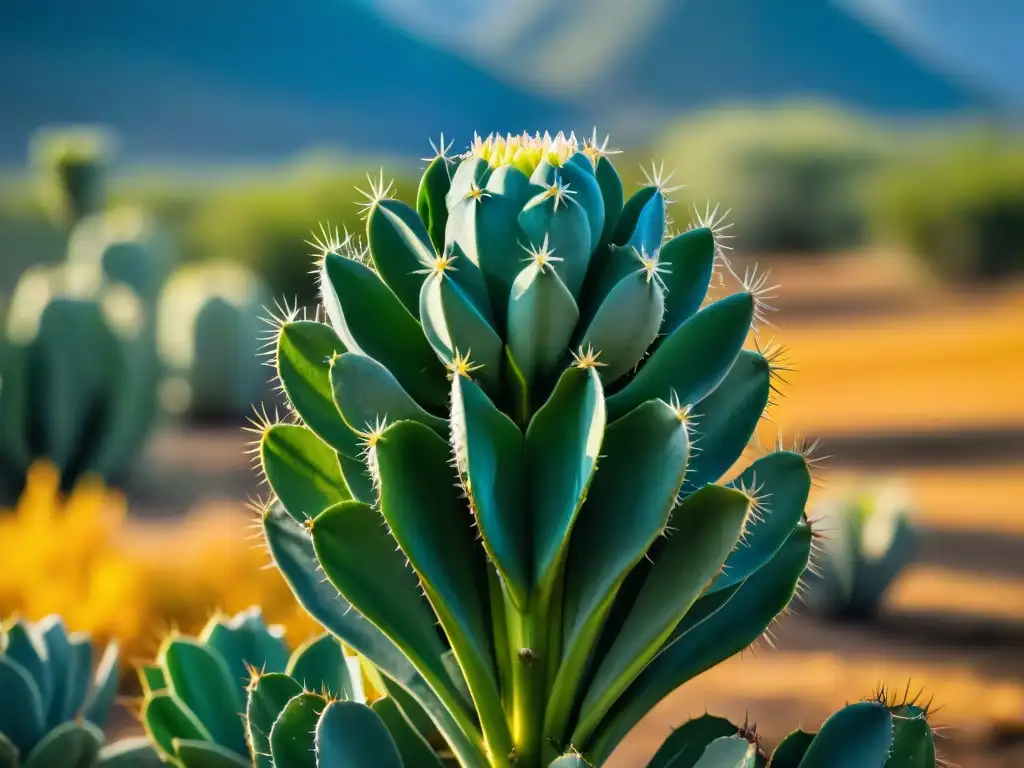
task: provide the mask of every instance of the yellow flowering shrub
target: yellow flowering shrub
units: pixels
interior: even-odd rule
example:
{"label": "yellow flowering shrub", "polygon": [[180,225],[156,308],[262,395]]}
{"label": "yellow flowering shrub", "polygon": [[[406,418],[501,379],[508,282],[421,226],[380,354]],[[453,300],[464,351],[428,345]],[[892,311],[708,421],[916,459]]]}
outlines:
{"label": "yellow flowering shrub", "polygon": [[34,620],[52,612],[62,614],[71,630],[89,631],[101,640],[116,639],[122,644],[127,660],[151,656],[163,634],[173,627],[187,633],[196,633],[217,609],[232,612],[260,604],[268,621],[284,624],[293,645],[319,629],[299,606],[276,569],[266,567],[270,559],[250,536],[251,519],[238,505],[228,503],[211,506],[175,520],[137,521],[126,518],[126,498],[94,479],[83,479],[69,495],[60,493],[57,469],[43,461],[31,467],[24,492],[13,510],[0,510],[0,615],[17,613]]}

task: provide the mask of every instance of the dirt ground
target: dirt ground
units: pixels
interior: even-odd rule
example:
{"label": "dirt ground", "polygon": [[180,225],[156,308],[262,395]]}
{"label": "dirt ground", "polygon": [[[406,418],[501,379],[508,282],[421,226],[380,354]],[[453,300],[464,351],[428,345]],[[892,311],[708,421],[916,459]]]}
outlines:
{"label": "dirt ground", "polygon": [[[754,722],[769,747],[795,726],[816,727],[828,713],[848,702],[868,695],[880,683],[934,697],[933,721],[942,727],[940,755],[961,768],[1024,768],[1024,326],[1024,291],[1018,286],[987,293],[952,292],[935,287],[902,261],[880,254],[870,258],[832,259],[810,269],[805,260],[780,260],[772,266],[780,284],[775,336],[789,347],[795,370],[769,430],[822,438],[822,453],[831,455],[820,475],[825,486],[870,473],[903,477],[917,505],[921,544],[918,559],[892,588],[881,616],[871,624],[831,624],[812,619],[800,605],[774,628],[774,649],[764,644],[714,669],[670,696],[634,731],[609,763],[616,768],[642,767],[672,726],[705,711]],[[130,493],[136,514],[158,516],[173,514],[206,501],[244,498],[259,492],[242,454],[244,439],[237,427],[197,430],[163,430],[155,441]]]}

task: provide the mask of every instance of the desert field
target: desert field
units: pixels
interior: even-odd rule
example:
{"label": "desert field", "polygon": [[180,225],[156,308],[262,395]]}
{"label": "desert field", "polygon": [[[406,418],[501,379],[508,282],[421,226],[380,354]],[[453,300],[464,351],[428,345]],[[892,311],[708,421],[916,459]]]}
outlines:
{"label": "desert field", "polygon": [[[919,555],[891,587],[880,615],[873,623],[830,623],[810,617],[799,603],[752,649],[705,674],[663,701],[623,744],[609,765],[622,768],[644,766],[671,727],[705,711],[755,723],[769,747],[794,726],[816,727],[827,714],[847,702],[868,696],[881,684],[932,699],[944,758],[963,768],[1007,768],[1024,765],[1024,475],[1024,286],[1011,286],[987,293],[942,290],[901,261],[860,254],[809,264],[805,258],[773,260],[773,282],[781,283],[770,333],[788,348],[789,365],[782,397],[762,431],[761,441],[769,445],[780,431],[785,439],[820,439],[821,465],[815,495],[866,476],[900,477],[918,509]],[[230,504],[261,491],[244,454],[247,437],[238,427],[162,431],[154,440],[130,494],[138,517],[167,520],[183,509]],[[239,535],[244,535],[245,517],[239,514]]]}

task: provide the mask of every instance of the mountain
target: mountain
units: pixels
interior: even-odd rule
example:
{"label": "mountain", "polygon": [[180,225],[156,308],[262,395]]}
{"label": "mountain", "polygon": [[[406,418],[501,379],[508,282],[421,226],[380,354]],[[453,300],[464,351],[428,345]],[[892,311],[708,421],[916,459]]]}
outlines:
{"label": "mountain", "polygon": [[[187,161],[276,159],[315,145],[333,144],[349,152],[417,157],[427,153],[427,138],[443,132],[464,147],[474,132],[601,127],[623,143],[648,140],[680,113],[721,103],[770,101],[815,96],[884,115],[936,115],[989,107],[991,102],[981,77],[962,76],[938,53],[891,31],[898,28],[855,6],[882,3],[876,0],[440,0],[306,0],[284,3],[267,0],[146,0],[35,0],[0,3],[0,166],[23,163],[28,137],[37,126],[50,123],[103,123],[116,128],[128,159]],[[922,8],[926,0],[893,0],[899,7]],[[971,0],[933,0],[947,5]]]}
{"label": "mountain", "polygon": [[1021,42],[1021,33],[1024,28],[1024,4],[1016,0],[990,0],[982,5],[973,0],[845,0],[852,9],[885,33],[939,65],[962,73],[983,88],[991,91],[1019,110],[1024,107],[1024,48]]}
{"label": "mountain", "polygon": [[520,131],[525,126],[560,125],[571,112],[558,102],[501,81],[450,51],[433,45],[392,24],[356,0],[307,0],[285,4],[263,0],[205,0],[201,3],[166,0],[98,0],[89,4],[57,0],[35,0],[29,3],[0,3],[0,104],[6,105],[0,125],[0,164],[22,163],[31,130],[45,123],[101,123],[111,125],[121,134],[125,154],[137,158],[261,158],[291,154],[311,144],[335,144],[351,151],[419,156],[430,152],[427,137],[445,133],[468,143],[474,129]]}
{"label": "mountain", "polygon": [[[856,0],[793,0],[629,0],[523,0],[511,11],[507,3],[488,0],[470,16],[443,18],[448,26],[435,23],[409,0],[373,0],[381,12],[434,41],[458,51],[507,80],[577,105],[587,117],[628,132],[644,130],[684,111],[731,102],[769,102],[796,97],[818,97],[866,111],[895,116],[924,116],[987,108],[993,102],[983,84],[938,55],[928,55],[869,14],[857,12]],[[858,0],[883,4],[889,0]]]}

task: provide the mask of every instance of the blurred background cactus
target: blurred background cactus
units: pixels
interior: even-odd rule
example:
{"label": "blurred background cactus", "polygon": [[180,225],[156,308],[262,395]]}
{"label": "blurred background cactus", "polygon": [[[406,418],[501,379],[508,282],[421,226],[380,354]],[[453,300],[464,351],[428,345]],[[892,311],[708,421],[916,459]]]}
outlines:
{"label": "blurred background cactus", "polygon": [[105,738],[102,728],[108,718],[118,692],[121,673],[119,647],[110,643],[100,656],[88,635],[69,633],[59,615],[51,615],[34,624],[19,619],[0,624],[0,764],[8,768],[147,768],[160,765],[155,752],[145,740],[136,738],[104,746]]}
{"label": "blurred background cactus", "polygon": [[819,498],[811,512],[822,532],[820,555],[816,560],[816,568],[809,578],[807,601],[815,611],[832,618],[870,618],[880,610],[886,590],[903,569],[915,557],[917,538],[912,520],[913,510],[906,484],[896,479],[882,481],[866,478],[855,485]]}
{"label": "blurred background cactus", "polygon": [[193,420],[239,420],[248,415],[266,392],[270,373],[262,363],[260,353],[267,326],[265,320],[270,297],[261,280],[245,267],[234,262],[220,261],[183,267],[172,275],[164,287],[159,300],[157,348],[169,377],[162,383],[161,396],[165,407],[173,413],[185,414]]}
{"label": "blurred background cactus", "polygon": [[108,482],[123,482],[155,415],[156,368],[154,347],[146,334],[145,309],[135,292],[124,284],[106,282],[94,265],[70,264],[32,268],[23,275],[13,296],[6,331],[7,344],[0,393],[0,469],[7,501],[20,494],[25,473],[33,460],[45,456],[58,467],[65,491],[85,474],[95,474]]}
{"label": "blurred background cactus", "polygon": [[138,207],[122,206],[98,212],[79,221],[71,232],[68,246],[67,263],[75,265],[89,265],[99,270],[107,281],[129,286],[139,297],[146,309],[147,327],[152,329],[158,295],[172,264],[172,253],[167,234],[160,229],[152,214]]}
{"label": "blurred background cactus", "polygon": [[32,167],[41,196],[47,209],[56,221],[67,227],[71,227],[87,216],[98,213],[105,208],[107,201],[107,172],[115,148],[112,133],[98,127],[40,129],[32,138],[30,152]]}
{"label": "blurred background cactus", "polygon": [[168,254],[152,222],[137,210],[106,210],[105,175],[113,141],[102,133],[44,132],[33,141],[33,154],[45,199],[58,202],[69,231],[65,261],[54,265],[29,267],[21,276],[10,300],[0,372],[0,491],[8,503],[20,493],[27,468],[35,458],[46,457],[59,468],[62,488],[68,491],[81,475],[94,473],[106,482],[123,483],[156,415],[158,370],[155,346],[155,298],[168,264]]}

